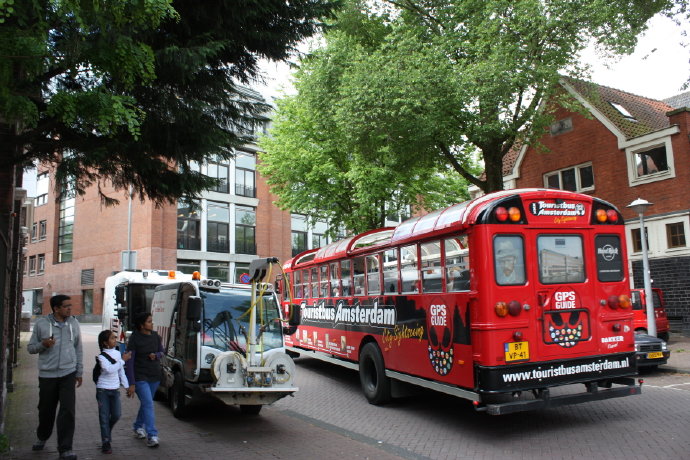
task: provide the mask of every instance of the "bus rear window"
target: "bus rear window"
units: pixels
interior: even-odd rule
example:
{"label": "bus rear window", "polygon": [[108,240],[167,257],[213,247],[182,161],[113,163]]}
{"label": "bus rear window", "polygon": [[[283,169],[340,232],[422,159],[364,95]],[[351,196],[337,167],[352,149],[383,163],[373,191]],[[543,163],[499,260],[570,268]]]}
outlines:
{"label": "bus rear window", "polygon": [[502,285],[517,285],[525,283],[524,242],[521,236],[507,235],[494,237],[494,255],[496,279],[497,284]]}
{"label": "bus rear window", "polygon": [[583,255],[583,245],[582,238],[578,235],[542,235],[537,238],[537,243],[539,267],[540,281],[545,284],[568,283],[576,283],[585,281],[585,271]]}

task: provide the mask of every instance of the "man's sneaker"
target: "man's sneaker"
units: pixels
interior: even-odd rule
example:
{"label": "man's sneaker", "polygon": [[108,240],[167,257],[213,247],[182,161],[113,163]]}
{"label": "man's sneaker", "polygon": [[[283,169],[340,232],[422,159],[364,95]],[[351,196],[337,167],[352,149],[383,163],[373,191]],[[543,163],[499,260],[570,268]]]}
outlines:
{"label": "man's sneaker", "polygon": [[102,453],[107,454],[111,454],[112,452],[112,450],[110,442],[104,442],[101,449]]}
{"label": "man's sneaker", "polygon": [[73,451],[69,450],[70,451],[65,451],[61,453],[60,454],[59,458],[62,460],[77,460],[77,456]]}
{"label": "man's sneaker", "polygon": [[144,439],[147,437],[146,432],[143,428],[138,428],[134,430],[134,436],[139,439]]}
{"label": "man's sneaker", "polygon": [[39,451],[44,449],[46,441],[44,440],[37,439],[37,440],[32,446],[32,450],[35,451]]}
{"label": "man's sneaker", "polygon": [[146,444],[148,448],[149,447],[154,448],[159,446],[158,436],[153,436],[149,438],[148,439]]}

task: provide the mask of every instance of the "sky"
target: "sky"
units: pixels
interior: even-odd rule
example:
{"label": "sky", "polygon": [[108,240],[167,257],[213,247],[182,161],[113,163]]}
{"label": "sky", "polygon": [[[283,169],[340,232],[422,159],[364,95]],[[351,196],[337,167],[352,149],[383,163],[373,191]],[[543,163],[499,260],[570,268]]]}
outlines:
{"label": "sky", "polygon": [[[690,47],[685,47],[680,44],[685,42],[690,44],[690,37],[683,37],[683,30],[670,19],[658,16],[650,19],[649,30],[640,38],[634,53],[611,62],[597,56],[593,47],[588,48],[581,56],[584,61],[592,66],[591,80],[596,83],[650,98],[659,100],[685,92],[682,87],[690,78]],[[289,65],[264,62],[261,67],[269,83],[266,87],[256,87],[270,102],[275,97],[280,97],[282,90],[289,94],[294,92],[290,80],[290,70]]]}

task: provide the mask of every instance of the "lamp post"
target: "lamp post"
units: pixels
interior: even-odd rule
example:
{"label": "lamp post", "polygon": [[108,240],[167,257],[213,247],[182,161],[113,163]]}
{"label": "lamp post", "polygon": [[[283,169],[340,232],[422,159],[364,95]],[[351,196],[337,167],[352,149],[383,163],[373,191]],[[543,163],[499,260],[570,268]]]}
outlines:
{"label": "lamp post", "polygon": [[644,286],[646,301],[647,325],[648,334],[654,337],[657,336],[655,316],[654,313],[654,300],[652,296],[652,292],[649,267],[647,242],[644,223],[644,212],[653,204],[644,199],[638,198],[627,206],[639,215],[640,219],[640,225],[642,252]]}

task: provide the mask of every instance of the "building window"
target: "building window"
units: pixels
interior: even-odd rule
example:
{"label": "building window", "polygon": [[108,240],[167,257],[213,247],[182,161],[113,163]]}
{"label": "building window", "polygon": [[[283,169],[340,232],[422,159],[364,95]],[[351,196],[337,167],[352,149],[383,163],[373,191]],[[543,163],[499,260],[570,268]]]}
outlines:
{"label": "building window", "polygon": [[39,254],[37,257],[37,274],[40,275],[45,273],[45,254]]}
{"label": "building window", "polygon": [[685,247],[686,243],[684,231],[684,224],[681,222],[666,224],[667,244],[669,248],[674,248]]}
{"label": "building window", "polygon": [[80,278],[81,285],[93,285],[94,283],[94,279],[95,271],[92,267],[92,269],[83,269],[81,272],[81,280]]}
{"label": "building window", "polygon": [[39,223],[38,228],[38,239],[41,241],[46,239],[47,231],[47,221],[42,219]]}
{"label": "building window", "polygon": [[29,259],[29,276],[34,276],[36,273],[36,256],[30,256]]}
{"label": "building window", "polygon": [[41,315],[43,311],[43,289],[35,289],[34,291],[33,302],[33,314],[36,315]]}
{"label": "building window", "polygon": [[305,215],[295,214],[291,214],[292,255],[294,256],[308,249],[308,235],[307,218]]}
{"label": "building window", "polygon": [[249,264],[245,263],[235,263],[234,276],[233,282],[237,284],[242,283],[241,279],[242,275],[248,275],[249,273]]}
{"label": "building window", "polygon": [[572,118],[567,118],[565,119],[559,120],[551,124],[550,128],[550,132],[552,136],[557,136],[555,135],[563,134],[567,132],[572,131],[573,127]]}
{"label": "building window", "polygon": [[28,260],[25,256],[23,259],[23,264],[22,268],[23,274],[25,277],[28,273]]}
{"label": "building window", "polygon": [[178,202],[177,229],[177,249],[199,250],[201,249],[199,205],[195,203],[186,202],[183,200]]}
{"label": "building window", "polygon": [[191,274],[195,271],[200,272],[200,260],[187,260],[177,259],[177,271],[187,274]]}
{"label": "building window", "polygon": [[36,242],[38,239],[38,227],[37,223],[34,222],[32,225],[31,232],[31,240],[32,242]]}
{"label": "building window", "polygon": [[593,171],[591,163],[546,173],[544,176],[544,182],[546,187],[554,189],[558,189],[579,192],[590,190],[594,189]]}
{"label": "building window", "polygon": [[661,146],[658,146],[649,150],[634,153],[636,173],[638,178],[667,171],[669,170],[665,145]]}
{"label": "building window", "polygon": [[228,162],[217,156],[214,156],[209,162],[207,168],[207,176],[216,179],[220,181],[218,185],[209,190],[222,193],[229,193],[229,166]]}
{"label": "building window", "polygon": [[240,152],[238,151],[236,155],[235,184],[235,194],[240,196],[256,198],[255,169],[256,171],[256,159],[254,155],[246,152]]}
{"label": "building window", "polygon": [[227,203],[213,202],[209,202],[207,214],[207,251],[225,253],[229,253],[229,207]]}
{"label": "building window", "polygon": [[48,172],[44,172],[37,175],[36,191],[35,206],[39,206],[43,205],[47,203],[47,199],[49,188],[49,176]]}
{"label": "building window", "polygon": [[229,282],[229,266],[227,262],[207,261],[207,276],[208,278],[220,280],[222,282]]}
{"label": "building window", "polygon": [[235,215],[235,252],[239,254],[256,254],[255,234],[256,216],[255,209],[250,207],[236,206]]}
{"label": "building window", "polygon": [[82,290],[83,308],[84,308],[83,313],[86,314],[93,314],[93,289]]}
{"label": "building window", "polygon": [[319,248],[324,246],[328,244],[328,239],[326,235],[328,228],[328,223],[321,221],[316,221],[312,230],[312,248]]}
{"label": "building window", "polygon": [[[641,232],[639,228],[633,228],[631,231],[631,235],[633,250],[633,252],[642,252]],[[648,230],[645,226],[645,240],[647,244],[647,248],[649,249]]]}
{"label": "building window", "polygon": [[73,185],[69,184],[64,187],[60,200],[59,205],[58,245],[58,251],[57,263],[71,262],[73,254],[73,233],[75,210],[75,194]]}

